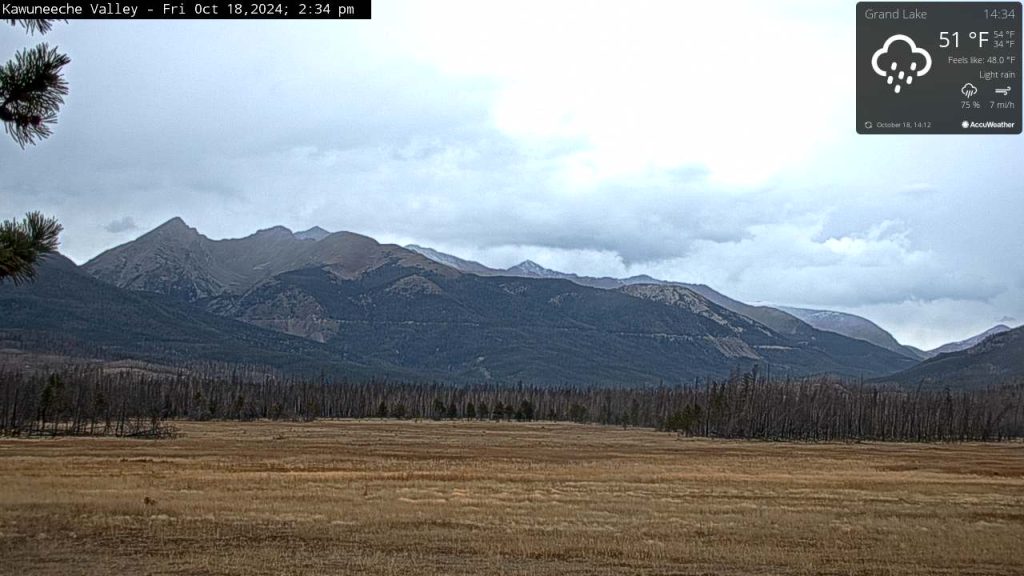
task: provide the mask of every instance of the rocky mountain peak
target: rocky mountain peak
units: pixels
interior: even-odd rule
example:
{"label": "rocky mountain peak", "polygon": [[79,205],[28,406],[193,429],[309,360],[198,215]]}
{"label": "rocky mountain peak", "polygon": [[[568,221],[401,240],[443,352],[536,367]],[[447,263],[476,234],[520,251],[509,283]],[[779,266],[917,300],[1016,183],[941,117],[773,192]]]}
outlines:
{"label": "rocky mountain peak", "polygon": [[286,227],[278,225],[265,229],[258,230],[254,236],[273,237],[293,237],[293,232]]}
{"label": "rocky mountain peak", "polygon": [[155,228],[144,236],[156,236],[165,238],[170,237],[190,238],[202,236],[197,229],[189,226],[181,217],[174,217]]}
{"label": "rocky mountain peak", "polygon": [[547,277],[551,276],[555,273],[531,260],[525,260],[514,266],[507,269],[510,272],[526,275],[541,277]]}
{"label": "rocky mountain peak", "polygon": [[303,231],[294,233],[294,238],[301,240],[308,240],[319,241],[330,235],[331,233],[319,226],[313,226],[313,227]]}

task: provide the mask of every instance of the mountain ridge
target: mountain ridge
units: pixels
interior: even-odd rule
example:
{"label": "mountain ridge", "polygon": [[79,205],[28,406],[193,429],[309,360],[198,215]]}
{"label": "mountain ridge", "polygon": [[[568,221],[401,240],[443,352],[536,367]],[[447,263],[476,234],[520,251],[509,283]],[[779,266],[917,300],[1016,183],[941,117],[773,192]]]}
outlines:
{"label": "mountain ridge", "polygon": [[274,226],[241,238],[212,240],[189,226],[179,217],[175,217],[135,240],[107,250],[82,265],[83,270],[97,278],[123,288],[168,294],[192,302],[225,294],[240,294],[279,273],[314,265],[332,265],[342,274],[359,274],[363,268],[381,264],[388,259],[396,257],[416,266],[433,269],[436,263],[420,255],[412,256],[398,246],[380,244],[371,238],[351,232],[330,233],[312,242],[307,238],[300,238],[283,226]]}
{"label": "mountain ridge", "polygon": [[112,360],[137,360],[169,366],[191,365],[212,362],[228,365],[251,365],[300,374],[314,374],[319,371],[370,375],[390,373],[408,375],[395,369],[352,357],[343,358],[320,344],[205,312],[175,298],[149,292],[124,290],[96,279],[61,254],[51,254],[39,262],[37,278],[31,283],[18,286],[0,283],[0,347],[28,352],[55,353],[70,357]]}
{"label": "mountain ridge", "polygon": [[1010,327],[1004,324],[998,324],[985,331],[965,339],[947,343],[926,352],[933,357],[941,354],[965,350],[975,346],[983,341],[990,336],[1011,330]]}
{"label": "mountain ridge", "polygon": [[566,273],[546,268],[528,259],[506,269],[492,268],[477,262],[418,245],[408,245],[406,247],[440,263],[454,267],[464,272],[485,275],[508,275],[539,278],[562,278],[582,285],[608,289],[616,289],[633,284],[655,284],[684,286],[700,294],[711,301],[732,311],[754,319],[780,333],[807,338],[813,335],[812,330],[831,332],[850,338],[865,341],[919,362],[932,357],[938,353],[967,348],[999,329],[1009,329],[1004,325],[999,325],[986,332],[960,342],[953,342],[929,351],[900,343],[893,335],[868,318],[843,312],[784,306],[751,305],[731,298],[706,285],[662,280],[646,275],[640,275],[623,278],[581,276],[573,273]]}
{"label": "mountain ridge", "polygon": [[[634,284],[654,284],[682,286],[692,290],[718,305],[755,320],[782,334],[804,339],[813,339],[818,330],[832,332],[843,336],[869,342],[915,360],[920,360],[927,356],[908,347],[902,347],[892,336],[885,333],[895,345],[884,346],[879,343],[839,329],[815,326],[779,307],[749,305],[729,297],[704,284],[665,281],[645,275],[631,276],[623,279],[607,277],[595,278],[560,272],[545,268],[530,260],[526,260],[521,263],[506,269],[489,268],[475,261],[469,261],[428,248],[412,245],[412,249],[423,251],[425,256],[456,267],[466,272],[489,275],[502,275],[507,274],[526,277],[561,278],[583,285],[606,289],[615,289]],[[862,319],[864,323],[875,324],[866,319]]]}
{"label": "mountain ridge", "polygon": [[1006,384],[1024,383],[1024,326],[991,334],[972,347],[939,354],[915,366],[875,381],[897,384],[906,387],[969,389],[996,387]]}
{"label": "mountain ridge", "polygon": [[[157,228],[175,233],[147,235],[106,252],[83,266],[91,275],[127,289],[153,291],[178,297],[208,312],[321,343],[334,350],[413,371],[418,369],[462,377],[554,379],[560,381],[588,382],[685,380],[722,374],[752,363],[772,364],[794,375],[821,373],[880,375],[909,366],[905,359],[880,348],[804,326],[784,334],[715,302],[700,291],[729,300],[705,286],[647,282],[650,278],[591,278],[551,271],[529,260],[503,271],[418,246],[411,249],[379,243],[369,237],[350,232],[334,232],[311,242],[282,227],[272,227],[239,239],[210,240],[176,218]],[[206,289],[179,291],[183,278]],[[446,343],[430,349],[431,341]]]}
{"label": "mountain ridge", "polygon": [[314,226],[306,230],[294,233],[294,235],[297,239],[319,241],[331,234],[332,233],[318,226]]}
{"label": "mountain ridge", "polygon": [[866,341],[916,360],[923,360],[931,356],[914,348],[902,344],[890,333],[882,328],[872,321],[861,316],[835,311],[779,306],[780,310],[793,315],[817,329],[830,331]]}

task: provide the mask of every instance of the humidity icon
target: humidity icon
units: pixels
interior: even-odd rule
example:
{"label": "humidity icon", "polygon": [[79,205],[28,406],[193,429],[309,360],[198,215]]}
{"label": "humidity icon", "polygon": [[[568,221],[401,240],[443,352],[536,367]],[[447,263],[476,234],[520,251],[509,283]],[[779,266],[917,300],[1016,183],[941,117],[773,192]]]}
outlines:
{"label": "humidity icon", "polygon": [[892,87],[895,94],[900,94],[903,89],[904,85],[909,86],[913,84],[915,78],[923,77],[930,71],[932,64],[931,56],[925,49],[918,47],[913,39],[903,34],[897,34],[888,38],[880,49],[873,54],[871,65],[877,75],[886,78],[886,84]]}

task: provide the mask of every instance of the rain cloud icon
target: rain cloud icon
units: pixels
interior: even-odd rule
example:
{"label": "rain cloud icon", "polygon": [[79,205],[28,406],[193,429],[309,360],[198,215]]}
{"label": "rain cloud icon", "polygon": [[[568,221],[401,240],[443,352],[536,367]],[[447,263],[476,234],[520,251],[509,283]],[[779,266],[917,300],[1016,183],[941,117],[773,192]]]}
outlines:
{"label": "rain cloud icon", "polygon": [[880,49],[873,54],[872,61],[872,67],[877,75],[886,78],[887,85],[892,86],[894,93],[900,94],[904,85],[908,86],[912,85],[915,78],[924,76],[930,71],[932,64],[931,56],[925,49],[918,47],[911,37],[901,34],[897,34],[888,38]]}

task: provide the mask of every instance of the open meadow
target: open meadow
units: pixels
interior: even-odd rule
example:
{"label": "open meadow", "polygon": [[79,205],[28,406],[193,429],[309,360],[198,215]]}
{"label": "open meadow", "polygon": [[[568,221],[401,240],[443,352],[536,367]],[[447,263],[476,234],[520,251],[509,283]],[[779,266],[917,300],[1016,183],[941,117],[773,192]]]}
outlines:
{"label": "open meadow", "polygon": [[1024,444],[806,444],[689,439],[648,430],[552,423],[363,421],[178,423],[180,437],[164,440],[98,438],[0,439],[0,573],[9,574],[749,574],[1024,575]]}

